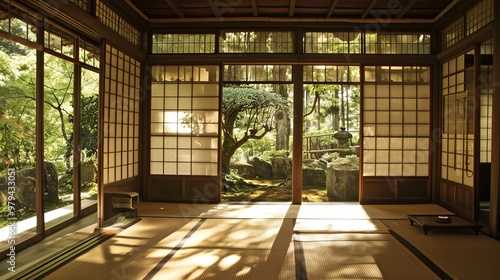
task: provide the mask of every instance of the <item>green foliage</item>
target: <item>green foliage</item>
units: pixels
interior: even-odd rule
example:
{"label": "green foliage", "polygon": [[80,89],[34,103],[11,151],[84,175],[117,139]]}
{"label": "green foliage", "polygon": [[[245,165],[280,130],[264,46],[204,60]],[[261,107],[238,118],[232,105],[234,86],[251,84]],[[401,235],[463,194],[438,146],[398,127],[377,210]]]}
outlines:
{"label": "green foliage", "polygon": [[[34,68],[35,56],[34,51],[27,53],[23,50],[21,55],[15,53],[8,40],[0,40],[0,82],[0,91],[2,95],[0,102],[0,169],[9,166],[20,168],[33,165],[35,156],[35,137],[34,133],[36,129],[35,120],[35,88],[34,81],[36,72]],[[3,51],[8,51],[8,54]]]}
{"label": "green foliage", "polygon": [[45,158],[49,161],[53,161],[59,156],[64,155],[65,159],[68,159],[72,152],[73,112],[74,67],[72,63],[58,58],[54,56],[47,55],[45,58],[45,64],[44,73],[45,77],[44,84],[44,101],[45,105],[44,112],[44,127],[45,133],[44,137],[45,143]]}
{"label": "green foliage", "polygon": [[228,192],[239,192],[240,190],[240,186],[245,183],[243,183],[243,179],[236,173],[238,172],[231,172],[223,175],[223,182],[224,190]]}
{"label": "green foliage", "polygon": [[98,187],[97,183],[91,182],[83,182],[82,185],[82,190],[81,199],[97,199],[98,191]]}
{"label": "green foliage", "polygon": [[[304,122],[304,129],[307,133],[322,130],[327,126],[331,131],[344,124],[350,131],[355,131],[359,130],[359,119],[360,109],[359,105],[360,99],[360,91],[358,86],[333,84],[310,84],[305,86],[305,103],[304,111],[305,115]],[[352,77],[359,76],[359,73],[352,71],[359,69],[354,67],[348,68],[346,66],[344,74]]]}
{"label": "green foliage", "polygon": [[266,152],[275,150],[275,143],[276,141],[273,134],[267,134],[260,139],[256,141],[249,141],[242,145],[237,151],[233,157],[238,157],[242,160],[247,159],[251,156],[259,156]]}
{"label": "green foliage", "polygon": [[98,125],[98,95],[91,95],[89,96],[82,96],[82,100],[81,127],[81,144],[82,150],[86,152],[86,156],[89,157],[96,156],[97,154]]}
{"label": "green foliage", "polygon": [[275,93],[257,89],[244,87],[226,87],[223,91],[222,105],[224,119],[228,124],[232,119],[236,120],[238,127],[244,128],[250,126],[255,129],[259,129],[259,126],[264,125],[272,126],[270,120],[274,119],[273,114],[277,109],[281,108],[288,107],[288,100]]}
{"label": "green foliage", "polygon": [[339,154],[335,152],[333,153],[327,153],[323,154],[321,158],[327,162],[331,162],[338,158],[339,156]]}
{"label": "green foliage", "polygon": [[288,100],[284,97],[278,94],[249,87],[227,87],[223,89],[222,104],[222,127],[223,133],[222,156],[222,169],[224,173],[230,173],[230,160],[237,150],[250,140],[255,139],[262,139],[269,132],[275,129],[275,115],[278,110],[289,108]]}
{"label": "green foliage", "polygon": [[285,158],[289,156],[289,151],[287,150],[270,150],[263,152],[262,157],[263,160],[268,160],[272,158],[279,157],[285,157]]}

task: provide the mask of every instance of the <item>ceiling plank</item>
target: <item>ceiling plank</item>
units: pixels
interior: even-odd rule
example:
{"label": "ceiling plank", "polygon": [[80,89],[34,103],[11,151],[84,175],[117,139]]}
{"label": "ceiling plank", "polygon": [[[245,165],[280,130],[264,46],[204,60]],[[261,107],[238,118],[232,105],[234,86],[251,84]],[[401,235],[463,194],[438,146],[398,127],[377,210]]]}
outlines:
{"label": "ceiling plank", "polygon": [[170,7],[179,18],[184,18],[185,16],[183,12],[181,11],[173,1],[174,0],[165,0],[165,1]]}
{"label": "ceiling plank", "polygon": [[371,11],[374,5],[376,4],[377,0],[371,0],[370,4],[368,6],[365,11],[362,15],[361,18],[364,19]]}
{"label": "ceiling plank", "polygon": [[258,17],[258,11],[257,7],[256,0],[251,0],[251,2],[253,14],[254,17]]}
{"label": "ceiling plank", "polygon": [[407,12],[415,5],[418,0],[409,0],[408,2],[402,10],[397,16],[398,19],[403,17],[406,12]]}
{"label": "ceiling plank", "polygon": [[289,9],[289,15],[287,16],[292,17],[294,16],[294,15],[296,0],[290,0]]}
{"label": "ceiling plank", "polygon": [[329,9],[328,13],[326,17],[329,18],[330,18],[333,13],[333,12],[336,7],[336,4],[337,6],[339,0],[333,0],[329,8]]}
{"label": "ceiling plank", "polygon": [[208,0],[208,2],[214,15],[215,15],[215,17],[219,18],[221,17],[217,7],[213,0]]}

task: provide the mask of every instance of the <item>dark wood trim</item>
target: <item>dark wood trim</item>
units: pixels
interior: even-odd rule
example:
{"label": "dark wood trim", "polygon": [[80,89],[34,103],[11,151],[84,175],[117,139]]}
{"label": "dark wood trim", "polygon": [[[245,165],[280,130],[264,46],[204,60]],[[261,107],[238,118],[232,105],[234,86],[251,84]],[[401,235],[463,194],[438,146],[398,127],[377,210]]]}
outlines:
{"label": "dark wood trim", "polygon": [[150,19],[148,28],[152,33],[171,32],[177,33],[202,32],[208,32],[212,33],[217,30],[248,31],[256,31],[261,30],[266,31],[273,30],[292,31],[296,28],[302,28],[310,31],[317,30],[337,32],[347,31],[352,32],[425,32],[432,32],[434,25],[432,20],[411,20],[391,18],[390,21],[386,19],[379,21],[372,19],[356,19],[330,18],[322,18],[318,19],[312,18],[296,20],[288,18],[268,18],[264,17],[256,18],[224,18],[198,19]]}
{"label": "dark wood trim", "polygon": [[329,10],[326,17],[329,18],[330,18],[334,11],[337,5],[339,0],[333,0],[331,4],[330,5]]}
{"label": "dark wood trim", "polygon": [[[81,68],[78,64],[74,64],[74,78],[73,82],[74,86],[73,97],[73,120],[72,124],[73,128],[73,145],[72,149],[73,155],[73,215],[80,216],[81,206],[81,162],[81,100],[81,81],[82,73]],[[76,53],[75,57],[79,57],[79,48],[75,48]],[[79,45],[79,39],[76,40],[76,45]]]}
{"label": "dark wood trim", "polygon": [[165,0],[165,1],[170,7],[179,18],[183,18],[185,17],[184,14],[172,0]]}
{"label": "dark wood trim", "polygon": [[365,65],[360,65],[360,101],[359,108],[360,106],[359,125],[359,138],[358,142],[359,148],[358,147],[359,167],[359,176],[358,180],[359,184],[359,192],[358,199],[360,204],[365,204],[364,195],[364,182],[363,177],[364,179],[363,173],[364,167],[363,162],[364,152],[363,154],[364,148],[364,134],[363,130],[364,120],[364,102],[362,102],[364,99],[365,72],[365,71]]}
{"label": "dark wood trim", "polygon": [[20,37],[14,35],[8,32],[6,32],[2,30],[0,30],[0,37],[11,41],[25,45],[36,50],[40,51],[43,49],[43,45],[30,41]]}
{"label": "dark wood trim", "polygon": [[256,1],[258,0],[251,0],[251,3],[253,15],[254,17],[258,17],[258,10]]}
{"label": "dark wood trim", "polygon": [[152,65],[175,65],[206,64],[218,64],[222,61],[226,64],[338,64],[352,65],[361,64],[392,66],[408,65],[417,66],[427,66],[435,64],[436,59],[436,55],[395,55],[373,54],[279,54],[272,53],[268,54],[251,54],[247,53],[243,54],[236,53],[232,54],[213,54],[165,55],[148,55],[147,60],[153,62]]}
{"label": "dark wood trim", "polygon": [[292,204],[302,204],[302,185],[303,173],[302,166],[303,134],[303,71],[303,67],[292,66],[294,87],[293,118],[293,136],[292,153],[293,157],[292,172]]}
{"label": "dark wood trim", "polygon": [[119,191],[137,191],[137,186],[139,182],[139,176],[134,176],[136,177],[132,177],[118,181],[103,185],[103,190],[106,191],[110,191],[114,190]]}
{"label": "dark wood trim", "polygon": [[474,63],[473,67],[474,71],[474,93],[474,107],[475,108],[473,115],[473,128],[474,142],[473,146],[474,160],[472,168],[474,177],[474,207],[473,216],[475,221],[478,221],[479,217],[479,203],[480,199],[479,192],[481,187],[479,181],[481,174],[479,173],[480,157],[481,125],[480,127],[481,110],[480,97],[481,93],[480,89],[481,85],[481,55],[481,44],[477,43],[474,48]]}
{"label": "dark wood trim", "polygon": [[140,133],[142,142],[140,146],[140,157],[142,161],[140,165],[140,170],[142,170],[142,179],[139,185],[139,193],[143,199],[147,198],[147,193],[150,186],[151,181],[150,176],[150,141],[151,137],[150,128],[151,117],[149,112],[151,112],[151,102],[152,66],[148,63],[143,69],[147,69],[142,78],[144,88],[142,89],[144,94],[140,101]]}
{"label": "dark wood trim", "polygon": [[[220,202],[222,198],[223,182],[223,178],[221,170],[222,170],[222,139],[223,135],[222,128],[222,121],[223,117],[221,113],[219,113],[218,120],[218,129],[219,133],[218,138],[218,158],[217,171],[219,190],[217,200],[217,202]],[[223,65],[219,64],[219,101],[218,107],[220,112],[222,112],[222,104],[224,79],[223,70]]]}
{"label": "dark wood trim", "polygon": [[[104,121],[105,81],[105,71],[108,66],[104,63],[101,63],[99,71],[100,80],[99,85],[98,110],[98,152],[97,156],[98,168],[97,180],[98,188],[98,195],[97,212],[98,220],[97,227],[101,229],[104,225],[105,216],[104,218],[104,179],[103,181],[104,170]],[[106,62],[106,41],[102,40],[100,48],[100,62]]]}
{"label": "dark wood trim", "polygon": [[474,204],[474,188],[472,187],[463,185],[458,183],[443,179],[441,179],[440,186],[440,197],[439,204],[444,205],[452,211],[469,220],[473,220]]}
{"label": "dark wood trim", "polygon": [[448,25],[450,24],[461,16],[465,16],[466,12],[472,8],[475,5],[479,3],[479,1],[475,0],[460,0],[459,3],[455,4],[452,8],[447,11],[445,15],[440,18],[435,24],[436,28],[442,29]]}
{"label": "dark wood trim", "polygon": [[431,69],[431,120],[430,149],[430,153],[431,157],[430,162],[430,171],[431,201],[435,204],[439,199],[439,183],[441,175],[441,153],[442,133],[443,129],[441,119],[442,121],[442,85],[441,74],[442,72],[440,63],[435,62]]}
{"label": "dark wood trim", "polygon": [[[492,120],[492,147],[491,154],[492,152],[491,165],[491,187],[490,194],[491,198],[490,203],[490,220],[489,224],[490,228],[490,234],[494,237],[499,237],[500,233],[499,225],[500,189],[500,108],[500,54],[495,51],[493,59],[493,89]],[[494,16],[496,25],[493,31],[493,50],[500,50],[500,27],[499,23],[500,19],[500,3],[496,0],[494,3]]]}
{"label": "dark wood trim", "polygon": [[361,181],[363,184],[362,193],[360,190],[360,198],[362,204],[375,203],[389,204],[400,203],[429,203],[431,200],[431,193],[429,177],[418,177],[414,176],[410,177],[373,176],[364,176]]}
{"label": "dark wood trim", "polygon": [[465,52],[474,48],[474,45],[477,43],[483,42],[491,38],[494,31],[494,22],[491,22],[472,34],[467,36],[462,40],[454,45],[448,48],[437,54],[436,59],[441,62],[445,61]]}
{"label": "dark wood trim", "polygon": [[192,175],[188,176],[180,175],[149,175],[151,183],[146,188],[144,194],[144,201],[151,201],[176,202],[192,203],[195,204],[215,203],[219,203],[220,191],[219,176],[196,176]]}
{"label": "dark wood trim", "polygon": [[151,85],[152,81],[151,74],[152,72],[147,60],[144,60],[141,66],[141,85],[140,89],[141,95],[139,102],[139,174],[138,192],[141,198],[143,198],[146,187],[148,184],[150,160],[150,141],[149,143],[150,135],[150,113],[150,108],[149,104],[151,99]]}
{"label": "dark wood trim", "polygon": [[361,17],[362,19],[366,18],[367,15],[371,12],[373,7],[374,7],[377,2],[377,0],[371,0],[371,1],[368,5],[366,9],[362,15]]}
{"label": "dark wood trim", "polygon": [[[93,40],[97,42],[104,38],[108,41],[114,43],[127,52],[135,57],[143,57],[144,53],[141,48],[133,44],[102,23],[93,16],[69,1],[47,1],[37,0],[29,1],[23,0],[23,4],[34,8],[45,18],[63,25],[66,27],[70,26],[72,30],[79,34],[84,34]],[[119,15],[130,20],[133,18],[136,19],[130,24],[135,23],[140,32],[143,32],[147,24],[144,19],[140,20],[139,17],[132,17],[130,12],[127,14],[122,11]],[[106,5],[115,8],[111,1],[106,1]],[[119,7],[121,11],[124,7]]]}

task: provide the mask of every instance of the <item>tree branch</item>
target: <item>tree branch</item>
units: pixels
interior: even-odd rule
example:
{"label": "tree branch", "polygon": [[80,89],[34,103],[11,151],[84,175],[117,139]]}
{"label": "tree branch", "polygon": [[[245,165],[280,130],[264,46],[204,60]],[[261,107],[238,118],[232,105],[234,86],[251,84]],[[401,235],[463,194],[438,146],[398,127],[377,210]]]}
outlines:
{"label": "tree branch", "polygon": [[316,90],[315,93],[315,98],[313,102],[313,105],[311,109],[308,113],[304,114],[303,117],[305,117],[312,114],[315,110],[317,102],[318,102],[319,98],[320,97],[318,92]]}

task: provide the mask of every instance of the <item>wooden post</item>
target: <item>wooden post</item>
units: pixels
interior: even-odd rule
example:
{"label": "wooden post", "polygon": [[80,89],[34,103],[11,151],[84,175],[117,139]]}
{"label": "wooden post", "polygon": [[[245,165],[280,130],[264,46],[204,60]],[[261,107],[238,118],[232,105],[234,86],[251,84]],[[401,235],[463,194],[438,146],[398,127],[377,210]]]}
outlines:
{"label": "wooden post", "polygon": [[292,152],[293,156],[292,167],[292,204],[301,204],[302,200],[302,183],[303,173],[302,167],[303,157],[302,153],[303,143],[303,75],[303,69],[302,65],[293,65],[294,96],[293,97],[293,141]]}
{"label": "wooden post", "polygon": [[499,211],[500,193],[499,189],[500,185],[500,179],[498,175],[500,172],[500,52],[500,2],[494,0],[494,23],[493,46],[494,53],[493,56],[493,90],[492,113],[492,136],[491,159],[491,170],[490,213],[490,224],[489,222],[491,236],[498,238],[499,232]]}
{"label": "wooden post", "polygon": [[[45,222],[44,215],[45,211],[44,190],[44,175],[45,171],[44,158],[44,70],[44,52],[41,50],[37,50],[36,61],[36,137],[36,142],[35,185],[36,183],[35,192],[35,197],[36,201],[35,205],[37,222],[36,227],[36,233],[44,236],[45,232]],[[44,31],[42,27],[37,30],[37,42],[42,45],[44,44]],[[41,22],[38,22],[38,26],[42,26]]]}

